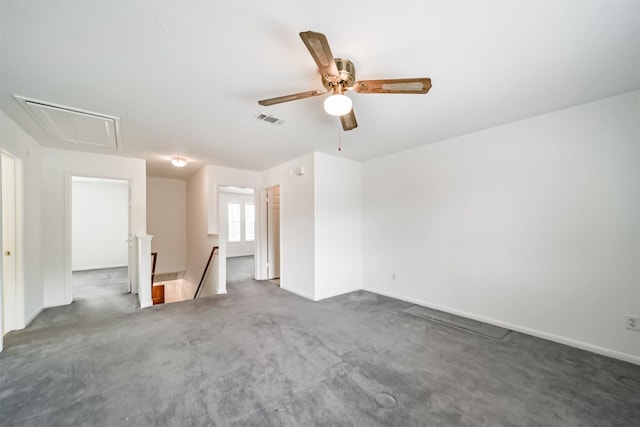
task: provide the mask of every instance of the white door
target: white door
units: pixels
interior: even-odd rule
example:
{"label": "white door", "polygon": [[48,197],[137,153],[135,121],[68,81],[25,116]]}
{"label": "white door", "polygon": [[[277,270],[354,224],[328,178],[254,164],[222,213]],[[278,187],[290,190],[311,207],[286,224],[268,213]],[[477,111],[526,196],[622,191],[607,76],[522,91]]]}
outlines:
{"label": "white door", "polygon": [[277,186],[267,189],[267,264],[267,279],[274,279],[280,277],[280,187]]}
{"label": "white door", "polygon": [[3,154],[2,155],[2,236],[3,240],[2,277],[2,291],[3,315],[1,320],[2,324],[2,335],[15,329],[16,303],[16,207],[15,180],[15,163],[13,159]]}

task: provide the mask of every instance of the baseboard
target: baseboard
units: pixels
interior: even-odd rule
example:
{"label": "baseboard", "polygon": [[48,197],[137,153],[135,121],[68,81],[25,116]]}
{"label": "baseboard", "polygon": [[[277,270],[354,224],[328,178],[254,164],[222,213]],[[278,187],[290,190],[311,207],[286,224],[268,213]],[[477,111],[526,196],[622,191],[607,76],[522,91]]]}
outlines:
{"label": "baseboard", "polygon": [[318,298],[314,301],[319,301],[335,297],[362,290],[362,287],[354,287],[354,288],[339,292],[340,293],[330,294]]}
{"label": "baseboard", "polygon": [[631,354],[620,352],[584,342],[553,334],[490,318],[473,314],[420,300],[400,295],[371,288],[364,287],[363,290],[373,293],[419,305],[441,311],[475,320],[508,329],[525,334],[555,342],[583,350],[620,360],[634,364],[640,365],[640,356],[636,356]]}
{"label": "baseboard", "polygon": [[316,299],[312,296],[294,289],[281,286],[280,288],[286,291],[297,295],[304,298],[312,301],[316,301]]}
{"label": "baseboard", "polygon": [[43,308],[42,307],[40,308],[30,315],[25,317],[25,326],[23,327],[26,327],[42,312]]}
{"label": "baseboard", "polygon": [[129,266],[126,264],[124,265],[113,265],[101,266],[89,267],[85,267],[74,269],[72,269],[72,272],[81,271],[98,270],[114,268],[125,268]]}
{"label": "baseboard", "polygon": [[68,305],[72,303],[74,301],[72,300],[68,301],[58,302],[49,303],[44,305],[44,309],[49,308],[58,307]]}

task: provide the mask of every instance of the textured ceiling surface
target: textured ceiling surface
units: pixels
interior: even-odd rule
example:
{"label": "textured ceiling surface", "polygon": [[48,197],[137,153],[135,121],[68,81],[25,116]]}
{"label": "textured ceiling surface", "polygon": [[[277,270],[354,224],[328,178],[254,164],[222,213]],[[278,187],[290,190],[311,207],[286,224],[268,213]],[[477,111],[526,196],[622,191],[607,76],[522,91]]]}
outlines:
{"label": "textured ceiling surface", "polygon": [[[148,175],[184,178],[205,163],[260,171],[315,150],[354,159],[364,160],[640,88],[640,1],[473,1],[241,1],[0,1],[0,107],[42,145],[148,159]],[[325,33],[335,56],[353,60],[359,79],[432,77],[433,87],[427,95],[356,94],[350,91],[359,127],[343,134],[337,119],[322,112],[323,96],[261,108],[256,100],[322,88],[320,76],[298,33],[309,30]],[[122,149],[83,147],[52,141],[14,99],[14,94],[121,118]],[[192,161],[183,171],[171,167],[167,160],[176,154]],[[273,125],[254,119],[261,112],[283,119],[282,125]],[[339,140],[344,150],[336,152]]]}

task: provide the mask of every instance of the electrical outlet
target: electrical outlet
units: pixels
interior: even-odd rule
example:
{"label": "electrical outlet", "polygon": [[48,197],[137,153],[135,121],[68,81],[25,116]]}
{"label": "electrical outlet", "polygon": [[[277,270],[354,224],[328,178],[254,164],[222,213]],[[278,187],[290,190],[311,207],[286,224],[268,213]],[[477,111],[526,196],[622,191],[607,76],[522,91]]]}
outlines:
{"label": "electrical outlet", "polygon": [[632,330],[636,331],[640,331],[640,317],[637,316],[627,315],[626,320],[626,328]]}

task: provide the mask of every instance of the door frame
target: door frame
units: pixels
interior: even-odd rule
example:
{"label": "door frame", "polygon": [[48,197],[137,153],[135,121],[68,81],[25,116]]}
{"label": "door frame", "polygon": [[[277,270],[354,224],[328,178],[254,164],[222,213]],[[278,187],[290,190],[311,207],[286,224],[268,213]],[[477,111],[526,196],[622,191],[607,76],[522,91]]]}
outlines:
{"label": "door frame", "polygon": [[136,293],[139,291],[132,286],[135,282],[134,276],[135,272],[133,266],[136,261],[136,251],[134,245],[134,237],[132,233],[132,209],[133,185],[132,180],[120,177],[110,177],[93,175],[82,173],[74,173],[66,172],[65,192],[66,194],[66,212],[65,219],[66,225],[65,248],[67,262],[65,269],[65,299],[69,305],[73,300],[73,296],[72,289],[73,285],[72,272],[73,257],[72,250],[72,235],[73,231],[72,208],[73,186],[73,178],[75,177],[127,182],[128,192],[127,214],[128,224],[128,263],[129,293]]}
{"label": "door frame", "polygon": [[[10,197],[13,206],[9,207],[13,210],[12,226],[15,230],[11,244],[13,253],[11,258],[4,256],[4,240],[3,241],[2,266],[0,270],[0,351],[2,350],[4,326],[5,304],[12,304],[13,314],[8,331],[23,329],[25,325],[24,274],[24,210],[23,167],[22,160],[10,152],[3,149],[0,155],[12,162],[13,174],[13,181],[11,187],[12,194],[5,194],[0,190],[2,201]],[[13,263],[14,275],[12,301],[5,301],[3,296],[5,287],[12,285],[5,282],[2,278],[5,270],[5,265],[9,262]],[[0,217],[3,221],[0,227],[0,237],[4,239],[4,216],[0,211]]]}
{"label": "door frame", "polygon": [[280,255],[280,276],[282,279],[282,218],[282,187],[281,183],[260,189],[259,208],[259,213],[258,215],[260,239],[259,250],[255,253],[259,255],[259,276],[258,280],[268,280],[268,225],[268,205],[267,200],[268,194],[268,190],[277,187],[280,189],[280,243],[279,247]]}
{"label": "door frame", "polygon": [[[261,245],[260,208],[259,204],[261,199],[262,190],[254,187],[244,185],[222,184],[217,184],[216,191],[216,210],[218,244],[228,248],[228,233],[223,235],[222,230],[229,226],[222,224],[222,217],[221,213],[223,208],[220,199],[220,194],[225,193],[224,188],[234,188],[249,189],[253,190],[254,212],[254,278],[260,281],[260,249]],[[226,290],[226,248],[223,262],[220,254],[219,257],[220,261],[219,270],[224,272],[222,281]],[[240,231],[244,234],[244,229]]]}

